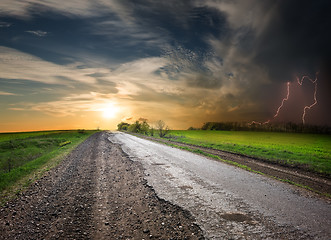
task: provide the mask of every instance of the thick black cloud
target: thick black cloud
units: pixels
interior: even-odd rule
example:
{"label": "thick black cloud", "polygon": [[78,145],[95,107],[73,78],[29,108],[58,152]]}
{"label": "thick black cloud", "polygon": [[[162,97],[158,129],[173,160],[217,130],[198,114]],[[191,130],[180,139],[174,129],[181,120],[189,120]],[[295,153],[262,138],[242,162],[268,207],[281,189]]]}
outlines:
{"label": "thick black cloud", "polygon": [[223,33],[225,34],[227,28],[225,16],[215,9],[204,6],[197,6],[195,1],[190,0],[178,1],[177,0],[161,1],[132,0],[130,1],[118,1],[122,6],[127,9],[129,15],[135,19],[135,23],[146,28],[148,30],[157,32],[163,37],[167,38],[169,44],[176,46],[178,44],[188,49],[201,51],[209,47],[206,41],[206,37],[213,36],[221,38]]}
{"label": "thick black cloud", "polygon": [[[14,16],[10,17],[0,17],[0,21],[11,23],[10,27],[1,28],[0,41],[0,45],[12,48],[40,57],[41,59],[59,64],[66,64],[81,61],[81,56],[86,55],[97,56],[106,59],[112,59],[112,61],[124,62],[133,60],[148,56],[161,55],[161,51],[155,47],[147,46],[143,43],[146,39],[138,39],[120,24],[121,20],[113,13],[109,13],[98,16],[85,17],[87,16],[69,17],[49,9],[40,10],[37,14],[32,14],[30,18],[26,19],[18,18]],[[38,37],[28,32],[38,30],[45,31],[48,33],[43,37]],[[102,23],[107,21],[115,23],[103,26]]]}
{"label": "thick black cloud", "polygon": [[[65,9],[51,9],[32,4],[26,11],[31,12],[29,18],[19,18],[15,16],[0,17],[0,45],[12,48],[38,57],[44,60],[60,64],[79,63],[77,70],[92,67],[94,59],[101,60],[94,64],[104,66],[115,69],[122,63],[149,57],[159,57],[167,59],[168,64],[159,68],[155,73],[167,77],[170,84],[176,84],[175,80],[184,80],[188,87],[204,90],[219,89],[223,87],[228,93],[220,93],[220,100],[213,100],[210,108],[223,108],[218,115],[223,115],[226,109],[230,109],[229,120],[231,114],[242,115],[244,120],[260,115],[262,120],[272,117],[274,113],[272,107],[277,109],[282,94],[284,82],[295,80],[296,75],[308,74],[313,78],[316,71],[321,71],[318,87],[318,106],[309,112],[309,117],[319,114],[318,119],[325,119],[320,123],[331,122],[330,114],[326,115],[324,109],[330,109],[330,71],[326,74],[331,64],[331,0],[284,0],[280,1],[250,0],[219,1],[173,0],[162,1],[148,0],[118,0],[116,4],[109,7],[100,3],[85,11],[95,10],[94,14],[80,14],[80,3],[72,3],[73,7],[77,7],[76,14],[69,14]],[[76,91],[83,93],[89,91],[108,93],[116,93],[116,83],[108,83],[107,76],[97,72],[87,75],[96,79],[95,87],[81,84]],[[146,100],[165,101],[174,100],[179,103],[184,101],[166,93],[159,96],[151,87],[140,94],[138,100]],[[75,86],[75,81],[58,76],[65,86]],[[33,35],[27,31],[41,31],[48,32],[44,37]],[[196,97],[196,101],[203,99],[202,95]],[[256,105],[255,109],[247,107]],[[136,85],[144,90],[144,86]]]}
{"label": "thick black cloud", "polygon": [[300,74],[308,74],[313,75],[320,70],[321,66],[331,61],[331,13],[331,1],[323,0],[305,0],[295,1],[279,1],[274,14],[268,25],[261,36],[256,43],[256,56],[254,61],[267,69],[272,80],[277,81],[286,81],[293,79],[293,75]]}

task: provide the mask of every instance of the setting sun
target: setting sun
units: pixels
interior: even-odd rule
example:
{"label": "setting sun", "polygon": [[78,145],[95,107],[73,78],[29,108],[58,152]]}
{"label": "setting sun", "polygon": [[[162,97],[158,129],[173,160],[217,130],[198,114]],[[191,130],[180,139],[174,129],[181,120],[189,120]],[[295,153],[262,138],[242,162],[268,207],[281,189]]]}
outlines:
{"label": "setting sun", "polygon": [[116,117],[117,112],[118,114],[119,108],[113,104],[108,104],[106,107],[101,109],[102,115],[103,117],[108,119]]}

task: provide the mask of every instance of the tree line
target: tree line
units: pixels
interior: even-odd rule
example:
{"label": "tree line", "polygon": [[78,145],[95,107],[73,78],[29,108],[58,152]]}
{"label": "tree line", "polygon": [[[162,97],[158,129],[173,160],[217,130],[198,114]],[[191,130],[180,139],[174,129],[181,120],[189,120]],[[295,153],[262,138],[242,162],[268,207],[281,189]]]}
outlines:
{"label": "tree line", "polygon": [[143,134],[148,136],[148,135],[152,136],[157,135],[162,138],[166,136],[169,132],[170,130],[169,128],[163,120],[158,120],[155,124],[151,125],[148,123],[146,119],[140,119],[135,121],[135,122],[131,124],[124,122],[122,122],[117,125],[117,129],[120,131],[126,131],[134,133],[138,133]]}
{"label": "tree line", "polygon": [[[207,122],[199,129],[204,130],[215,130],[238,131],[257,131],[278,132],[282,132],[305,133],[312,133],[327,134],[331,134],[331,127],[326,125],[323,126],[306,124],[299,124],[291,122],[283,122],[263,124],[259,124],[253,123],[253,124],[245,122]],[[191,130],[198,129],[192,127],[188,129],[190,129]]]}
{"label": "tree line", "polygon": [[[278,122],[265,124],[261,124],[244,122],[205,122],[201,128],[197,128],[191,127],[187,130],[212,130],[235,131],[253,131],[276,132],[306,133],[327,134],[331,134],[331,127],[326,125],[322,126],[319,125],[301,124],[290,122]],[[142,118],[131,124],[124,122],[119,123],[117,126],[119,131],[126,131],[134,133],[138,133],[146,135],[154,136],[155,134],[161,137],[165,137],[169,132],[170,130],[163,120],[158,120],[155,124],[151,125],[146,120]]]}

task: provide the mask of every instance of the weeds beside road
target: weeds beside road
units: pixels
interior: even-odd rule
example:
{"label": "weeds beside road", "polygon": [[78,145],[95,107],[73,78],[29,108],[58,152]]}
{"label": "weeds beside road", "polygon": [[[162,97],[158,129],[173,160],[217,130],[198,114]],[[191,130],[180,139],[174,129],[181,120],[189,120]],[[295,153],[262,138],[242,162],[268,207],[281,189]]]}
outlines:
{"label": "weeds beside road", "polygon": [[[196,153],[239,167],[252,172],[269,176],[277,179],[312,191],[330,198],[331,196],[331,183],[329,175],[317,173],[299,165],[294,165],[286,164],[281,161],[272,161],[258,157],[253,157],[249,154],[240,153],[225,151],[215,148],[215,136],[220,136],[226,133],[221,133],[214,131],[207,132],[206,135],[200,136],[200,140],[192,140],[189,136],[185,136],[186,133],[194,132],[192,134],[200,134],[195,131],[171,131],[169,136],[166,138],[152,137],[139,134],[134,134],[134,135],[151,140],[156,141],[178,148]],[[233,132],[228,135],[240,136],[240,132]],[[269,143],[275,139],[269,139]],[[211,135],[207,138],[208,134],[213,135],[214,139]],[[176,135],[176,133],[180,133],[181,135]],[[287,137],[286,133],[283,137]],[[255,141],[259,141],[256,138]],[[325,149],[327,152],[329,149]],[[202,131],[203,133],[207,131]]]}
{"label": "weeds beside road", "polygon": [[0,134],[0,203],[3,203],[12,197],[26,187],[37,178],[60,162],[63,156],[72,150],[89,136],[96,131],[92,131],[73,130],[71,131],[56,131],[21,133],[6,133]]}
{"label": "weeds beside road", "polygon": [[331,135],[319,134],[288,133],[266,132],[231,131],[219,131],[197,130],[190,131],[184,130],[171,130],[167,138],[171,141],[195,145],[203,147],[235,153],[247,156],[266,160],[270,162],[311,171],[331,177]]}
{"label": "weeds beside road", "polygon": [[26,191],[21,194],[19,198],[7,203],[0,211],[0,239],[146,239],[203,239],[202,230],[194,223],[194,219],[189,212],[164,200],[158,198],[153,189],[149,186],[144,178],[144,170],[140,163],[132,161],[122,150],[119,144],[113,144],[107,138],[111,135],[106,132],[98,132],[90,137],[76,148],[56,167],[51,170],[41,179],[37,181]]}

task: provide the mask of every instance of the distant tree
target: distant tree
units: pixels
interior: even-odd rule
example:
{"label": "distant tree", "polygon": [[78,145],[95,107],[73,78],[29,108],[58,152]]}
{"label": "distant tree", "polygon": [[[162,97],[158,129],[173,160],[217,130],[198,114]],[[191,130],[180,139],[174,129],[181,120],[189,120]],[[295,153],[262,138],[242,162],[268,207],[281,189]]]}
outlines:
{"label": "distant tree", "polygon": [[151,127],[150,130],[150,135],[153,136],[154,136],[154,127]]}
{"label": "distant tree", "polygon": [[162,120],[158,120],[156,123],[156,128],[158,132],[160,137],[162,138],[166,136],[169,132],[170,130],[168,126],[166,126],[165,122]]}
{"label": "distant tree", "polygon": [[127,131],[130,125],[131,124],[124,122],[119,123],[117,126],[117,128],[120,132],[122,130],[123,131]]}
{"label": "distant tree", "polygon": [[122,130],[131,132],[135,133],[139,133],[147,135],[150,133],[150,127],[147,121],[147,119],[141,118],[138,119],[140,120],[136,120],[133,124],[126,123],[124,122],[122,122],[117,125],[118,129],[118,130]]}
{"label": "distant tree", "polygon": [[85,129],[78,129],[77,132],[81,134],[84,134],[86,132]]}
{"label": "distant tree", "polygon": [[147,119],[144,119],[141,124],[140,131],[140,133],[147,135],[148,135],[150,128],[149,124],[147,123]]}
{"label": "distant tree", "polygon": [[128,131],[135,133],[140,133],[141,129],[141,125],[138,120],[136,121],[134,121],[136,122],[132,124],[128,127]]}

